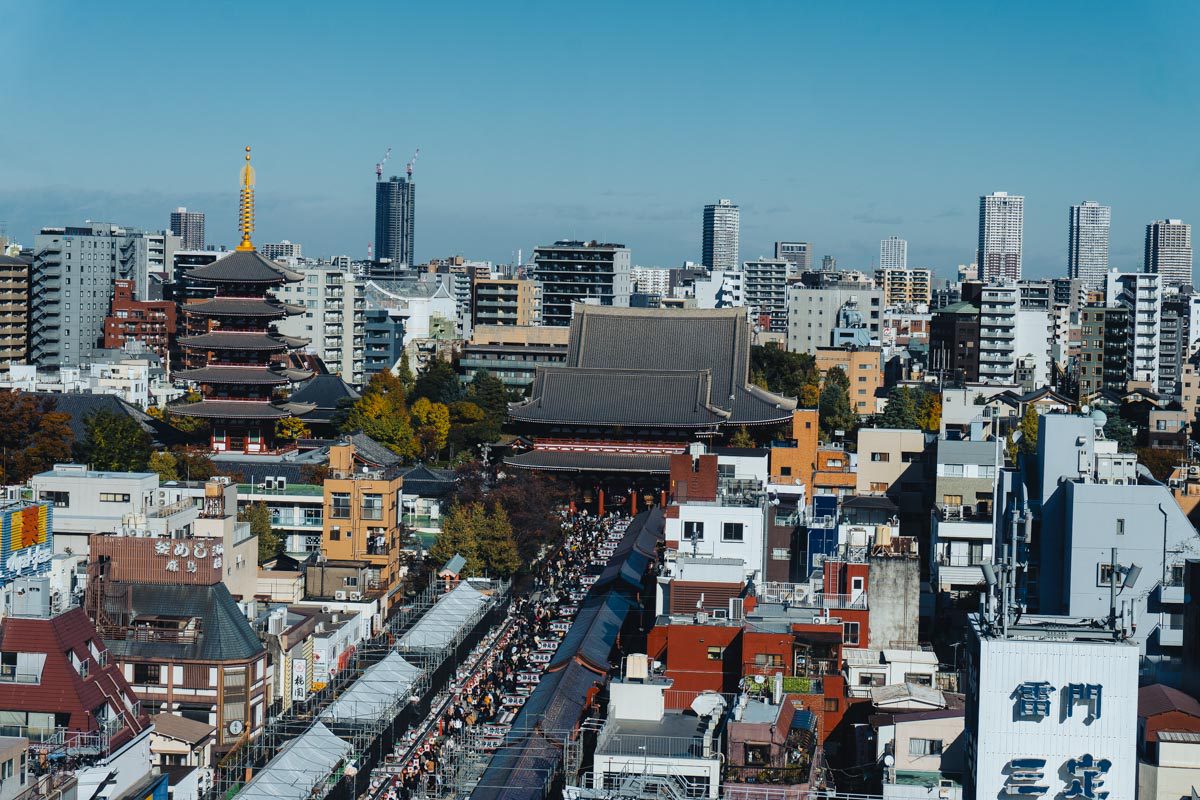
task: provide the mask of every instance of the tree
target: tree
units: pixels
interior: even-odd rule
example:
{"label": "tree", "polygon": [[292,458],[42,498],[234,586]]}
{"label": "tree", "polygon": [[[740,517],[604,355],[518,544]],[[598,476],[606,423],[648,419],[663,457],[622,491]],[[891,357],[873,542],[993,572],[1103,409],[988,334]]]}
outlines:
{"label": "tree", "polygon": [[1170,476],[1174,469],[1186,461],[1184,451],[1174,450],[1163,448],[1145,447],[1136,449],[1137,461],[1145,466],[1157,480],[1166,481]]}
{"label": "tree", "polygon": [[435,403],[424,397],[420,397],[414,403],[412,409],[413,429],[423,457],[428,460],[445,448],[450,428],[450,414],[447,406],[441,403]]}
{"label": "tree", "polygon": [[[775,346],[752,346],[751,351],[751,378],[752,382],[773,392],[803,400],[804,388],[807,384],[816,387],[819,383],[814,356],[810,354],[790,352]],[[810,389],[808,393],[812,402],[804,405],[808,407],[815,407],[818,399],[812,396],[814,390]]]}
{"label": "tree", "polygon": [[141,472],[147,469],[152,451],[150,435],[130,416],[103,409],[84,418],[85,436],[79,448],[81,460],[98,470],[121,472]]}
{"label": "tree", "polygon": [[181,447],[176,447],[171,451],[177,462],[176,470],[181,480],[196,481],[205,481],[213,477],[218,473],[215,463],[205,454],[192,449]]}
{"label": "tree", "polygon": [[805,382],[801,387],[798,398],[798,403],[801,408],[817,408],[819,405],[821,388],[819,380],[814,373],[813,379]]}
{"label": "tree", "polygon": [[491,574],[502,577],[510,577],[523,565],[521,559],[508,515],[499,503],[493,503],[490,511],[482,520],[483,525],[476,538],[479,544],[479,550],[485,567]]}
{"label": "tree", "polygon": [[387,369],[373,375],[362,395],[351,408],[341,429],[342,433],[362,432],[405,458],[415,456],[416,448],[409,412],[405,401],[405,393],[399,379]]}
{"label": "tree", "polygon": [[483,505],[477,501],[469,504],[455,503],[443,517],[442,526],[433,545],[430,549],[430,555],[438,566],[444,564],[457,554],[467,560],[462,573],[468,576],[481,574],[480,548],[478,534],[482,526],[480,519],[484,514]]}
{"label": "tree", "polygon": [[179,481],[179,476],[177,470],[178,461],[173,454],[167,451],[159,451],[151,454],[148,464],[149,470],[158,474],[160,482],[175,481]]}
{"label": "tree", "polygon": [[919,426],[922,430],[935,433],[940,431],[942,412],[942,393],[928,390],[923,393],[919,403],[917,416]]}
{"label": "tree", "polygon": [[737,448],[753,448],[756,446],[754,441],[748,432],[745,425],[739,427],[729,441],[729,446]]}
{"label": "tree", "polygon": [[1021,437],[1019,444],[1020,453],[1031,456],[1037,452],[1037,445],[1039,421],[1039,416],[1034,406],[1028,405],[1018,427]]}
{"label": "tree", "polygon": [[1117,442],[1119,452],[1130,453],[1135,451],[1136,443],[1136,433],[1128,422],[1114,413],[1108,418],[1103,430],[1106,438]]}
{"label": "tree", "polygon": [[[194,433],[205,427],[208,423],[204,418],[182,416],[172,413],[169,404],[166,408],[154,406],[147,409],[147,414],[168,424],[180,431],[187,433]],[[191,389],[177,402],[182,405],[201,402],[202,396],[198,391]]]}
{"label": "tree", "polygon": [[826,438],[830,438],[835,430],[850,430],[857,420],[850,403],[849,392],[849,381],[841,367],[834,367],[826,373],[824,386],[821,391],[819,403],[819,417],[820,427]]}
{"label": "tree", "polygon": [[54,400],[15,392],[0,392],[0,479],[5,483],[25,483],[32,475],[51,469],[53,464],[71,461],[73,437],[69,415],[55,411]]}
{"label": "tree", "polygon": [[269,508],[262,501],[252,504],[239,513],[239,520],[250,523],[251,534],[258,537],[258,561],[260,565],[273,558],[282,550],[282,539],[274,530],[271,524],[271,517]]}
{"label": "tree", "polygon": [[463,388],[458,376],[451,364],[438,358],[431,358],[416,379],[412,393],[413,399],[424,397],[435,403],[449,404],[463,398]]}
{"label": "tree", "polygon": [[302,420],[293,416],[289,416],[277,421],[275,429],[276,436],[281,439],[294,442],[311,435],[311,431],[307,424]]}
{"label": "tree", "polygon": [[395,374],[406,394],[411,394],[415,383],[415,379],[410,366],[407,350],[403,350],[395,368]]}
{"label": "tree", "polygon": [[489,419],[485,411],[473,402],[464,400],[453,403],[449,406],[450,424],[448,443],[454,452],[472,451],[482,443],[496,441],[500,435],[500,427]]}
{"label": "tree", "polygon": [[467,399],[479,406],[497,426],[502,425],[507,418],[509,394],[507,389],[502,381],[485,370],[481,370],[474,375],[467,395]]}
{"label": "tree", "polygon": [[918,408],[913,391],[906,387],[900,386],[894,386],[888,394],[888,401],[882,414],[877,417],[877,426],[887,428],[914,429],[919,427],[918,414]]}

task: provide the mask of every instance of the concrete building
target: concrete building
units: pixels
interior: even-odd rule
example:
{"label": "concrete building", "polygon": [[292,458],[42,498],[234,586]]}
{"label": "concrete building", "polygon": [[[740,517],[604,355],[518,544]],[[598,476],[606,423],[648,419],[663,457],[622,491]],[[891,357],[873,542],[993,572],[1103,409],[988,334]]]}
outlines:
{"label": "concrete building", "polygon": [[185,250],[204,251],[206,242],[205,227],[205,216],[203,212],[190,211],[185,207],[180,207],[170,213],[170,221],[169,230],[180,239],[179,248]]}
{"label": "concrete building", "polygon": [[366,314],[365,283],[350,272],[328,263],[296,265],[296,271],[304,276],[301,282],[283,284],[276,289],[276,296],[281,302],[304,308],[304,312],[282,318],[277,323],[277,332],[285,336],[309,340],[305,350],[320,357],[329,371],[352,385],[362,386],[366,378],[365,365]]}
{"label": "concrete building", "polygon": [[120,279],[132,281],[136,297],[146,298],[151,273],[165,273],[173,260],[174,242],[178,240],[173,235],[153,234],[106,223],[91,223],[82,227],[44,227],[35,238],[34,255],[30,276],[30,308],[29,359],[41,366],[76,366],[88,362],[102,344],[105,320],[114,295],[114,281]]}
{"label": "concrete building", "polygon": [[113,350],[120,350],[136,340],[157,355],[162,365],[169,365],[176,335],[177,304],[170,300],[135,300],[135,289],[133,280],[116,280],[114,284],[113,295],[109,311],[103,322],[103,348]]}
{"label": "concrete building", "polygon": [[715,204],[705,205],[703,213],[702,250],[701,264],[711,270],[736,270],[740,262],[739,256],[740,210],[731,200],[722,198]]}
{"label": "concrete building", "polygon": [[1182,393],[1183,366],[1187,357],[1187,329],[1189,308],[1185,296],[1173,295],[1164,299],[1159,320],[1158,351],[1158,390],[1161,396],[1179,401]]}
{"label": "concrete building", "polygon": [[535,281],[524,279],[476,279],[473,285],[473,298],[471,304],[471,329],[481,325],[524,326],[539,325],[541,321],[541,307],[542,299],[541,286]]}
{"label": "concrete building", "polygon": [[285,239],[278,243],[264,243],[257,246],[258,251],[267,259],[285,261],[302,259],[302,245]]}
{"label": "concrete building", "polygon": [[889,306],[906,305],[930,305],[932,301],[932,270],[924,268],[913,269],[893,267],[881,268],[875,271],[875,282],[877,287],[882,290],[885,304]]}
{"label": "concrete building", "polygon": [[745,306],[745,274],[739,271],[715,270],[701,278],[696,279],[690,288],[690,296],[695,298],[695,308],[728,308]]}
{"label": "concrete building", "polygon": [[1080,403],[1090,402],[1104,390],[1123,394],[1130,375],[1129,344],[1131,337],[1131,313],[1128,308],[1099,305],[1087,305],[1080,312],[1081,335],[1080,342],[1079,367],[1077,378],[1078,393],[1077,398]]}
{"label": "concrete building", "polygon": [[1015,283],[985,285],[979,289],[980,324],[979,341],[979,381],[987,383],[1011,384],[1015,381],[1016,363],[1017,316],[1019,308],[1019,290]]}
{"label": "concrete building", "polygon": [[587,303],[605,306],[628,307],[630,291],[630,250],[622,244],[561,240],[551,245],[534,248],[534,264],[528,276],[542,284],[542,318],[545,325],[564,326],[570,323],[573,303]]}
{"label": "concrete building", "polygon": [[1106,276],[1106,305],[1123,307],[1130,312],[1130,328],[1127,346],[1129,371],[1128,380],[1148,383],[1153,391],[1158,391],[1159,369],[1158,359],[1159,349],[1159,327],[1162,304],[1162,275],[1145,273],[1122,273],[1112,270]]}
{"label": "concrete building", "polygon": [[878,340],[880,335],[883,303],[883,294],[881,290],[858,284],[835,283],[819,289],[809,288],[798,283],[788,286],[788,306],[787,350],[794,352],[816,353],[818,348],[833,345],[832,334],[837,325],[840,309],[852,302],[862,316],[870,340]]}
{"label": "concrete building", "polygon": [[1070,206],[1068,241],[1068,274],[1071,279],[1077,279],[1090,288],[1102,288],[1109,268],[1109,233],[1111,218],[1111,208],[1092,201]]}
{"label": "concrete building", "polygon": [[980,311],[978,306],[961,300],[945,307],[932,314],[930,330],[930,352],[928,368],[930,372],[968,382],[977,382],[979,378]]}
{"label": "concrete building", "polygon": [[1015,281],[1020,279],[1022,274],[1023,216],[1024,198],[1003,191],[980,197],[979,228],[977,258],[982,280],[990,282],[1005,278]]}
{"label": "concrete building", "polygon": [[[392,333],[398,325],[403,330],[403,340],[406,350],[417,341],[438,337],[443,331],[452,336],[457,336],[457,302],[446,283],[436,281],[435,276],[426,276],[425,279],[411,279],[395,280],[369,279],[363,289],[366,310],[386,310],[389,319],[393,324]],[[419,364],[410,356],[410,368],[415,374],[419,369]],[[380,319],[375,316],[377,326]]]}
{"label": "concrete building", "polygon": [[1147,225],[1144,252],[1144,272],[1160,275],[1163,289],[1179,287],[1185,285],[1193,285],[1193,260],[1191,240],[1191,226],[1178,219],[1165,219],[1151,222]]}
{"label": "concrete building", "polygon": [[880,254],[878,270],[885,272],[889,270],[907,270],[907,241],[894,235],[880,241]]}
{"label": "concrete building", "polygon": [[984,578],[980,565],[993,563],[993,516],[995,481],[1004,459],[1001,440],[942,440],[938,441],[929,555],[931,583],[934,591],[966,595],[976,593]]}
{"label": "concrete building", "polygon": [[30,261],[24,258],[0,254],[0,373],[6,372],[11,364],[25,362],[27,355],[27,342],[29,323]]}
{"label": "concrete building", "polygon": [[777,241],[775,245],[774,258],[785,260],[795,267],[795,272],[804,272],[810,270],[813,265],[813,253],[811,243],[792,241]]}
{"label": "concrete building", "polygon": [[1051,312],[1021,309],[1015,314],[1015,336],[1013,347],[1015,362],[1013,379],[1027,392],[1045,386],[1049,386],[1052,378],[1053,350],[1055,339],[1054,319]]}
{"label": "concrete building", "polygon": [[669,295],[671,291],[671,270],[665,269],[642,267],[632,267],[630,273],[631,291],[647,294],[657,294],[663,296]]}
{"label": "concrete building", "polygon": [[378,180],[376,185],[375,249],[374,256],[377,262],[387,262],[383,266],[385,270],[394,270],[400,266],[414,266],[415,207],[415,185],[410,175],[405,178],[392,176],[387,180]]}
{"label": "concrete building", "polygon": [[851,407],[857,414],[866,415],[875,413],[876,393],[883,385],[882,351],[880,347],[820,347],[816,352],[816,368],[822,377],[832,368],[842,368],[850,383],[849,391]]}
{"label": "concrete building", "polygon": [[783,333],[787,331],[788,298],[787,293],[787,280],[791,266],[785,259],[760,259],[743,262],[742,273],[744,280],[744,305],[749,309],[752,322],[774,332]]}
{"label": "concrete building", "polygon": [[925,447],[925,434],[919,430],[884,428],[861,428],[858,433],[858,470],[856,480],[856,494],[864,496],[892,495],[899,492],[901,481],[912,482],[923,469],[921,462]]}
{"label": "concrete building", "polygon": [[502,325],[498,326],[478,326],[473,329],[471,340],[465,343],[459,365],[464,382],[469,382],[480,371],[486,371],[512,388],[523,390],[532,385],[537,368],[566,360],[569,328],[560,327],[536,326],[521,327]]}

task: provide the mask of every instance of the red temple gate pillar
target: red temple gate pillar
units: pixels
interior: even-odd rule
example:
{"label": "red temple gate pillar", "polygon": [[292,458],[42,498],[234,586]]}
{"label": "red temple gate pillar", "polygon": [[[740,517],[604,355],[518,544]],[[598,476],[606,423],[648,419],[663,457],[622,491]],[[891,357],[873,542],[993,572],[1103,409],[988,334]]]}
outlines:
{"label": "red temple gate pillar", "polygon": [[602,488],[598,490],[598,516],[603,517],[605,513],[604,498],[604,491]]}
{"label": "red temple gate pillar", "polygon": [[630,493],[630,500],[631,516],[636,516],[637,512],[637,498],[636,489],[631,488]]}

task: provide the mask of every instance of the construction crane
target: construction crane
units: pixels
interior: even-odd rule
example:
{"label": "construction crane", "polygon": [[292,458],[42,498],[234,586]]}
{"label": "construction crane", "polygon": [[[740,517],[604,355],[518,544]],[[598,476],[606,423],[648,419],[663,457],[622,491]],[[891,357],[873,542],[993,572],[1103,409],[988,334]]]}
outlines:
{"label": "construction crane", "polygon": [[415,152],[413,158],[406,164],[406,174],[409,180],[411,180],[413,172],[413,168],[419,156],[420,148],[418,147]]}
{"label": "construction crane", "polygon": [[385,155],[381,161],[376,163],[375,168],[375,172],[377,177],[377,181],[382,181],[383,168],[384,166],[390,158],[392,149],[390,146],[386,151]]}

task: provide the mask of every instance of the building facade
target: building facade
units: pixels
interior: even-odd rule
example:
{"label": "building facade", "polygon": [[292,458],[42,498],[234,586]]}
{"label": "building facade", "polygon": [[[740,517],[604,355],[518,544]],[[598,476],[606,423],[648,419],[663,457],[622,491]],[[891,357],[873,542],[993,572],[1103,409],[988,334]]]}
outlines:
{"label": "building facade", "polygon": [[1118,306],[1127,309],[1130,315],[1130,335],[1127,344],[1129,370],[1128,379],[1145,383],[1154,391],[1158,391],[1159,373],[1159,339],[1164,275],[1160,274],[1142,273],[1122,273],[1112,270],[1106,275],[1106,301],[1109,306]]}
{"label": "building facade", "polygon": [[813,265],[812,245],[808,242],[786,241],[776,241],[775,246],[774,258],[786,260],[794,266],[796,272],[802,272],[810,270]]}
{"label": "building facade", "polygon": [[0,373],[7,372],[11,364],[25,362],[27,355],[27,339],[29,324],[30,263],[27,259],[0,254]]}
{"label": "building facade", "polygon": [[301,313],[282,318],[276,324],[276,330],[283,336],[307,340],[306,350],[319,356],[331,373],[336,374],[352,385],[360,386],[365,382],[366,316],[365,283],[349,270],[332,264],[297,264],[295,271],[304,276],[302,281],[281,284],[275,291],[281,303],[304,309]]}
{"label": "building facade", "polygon": [[1160,275],[1163,288],[1193,285],[1193,260],[1191,240],[1191,226],[1178,219],[1154,220],[1147,225],[1144,254],[1144,268],[1146,272]]}
{"label": "building facade", "polygon": [[415,184],[410,177],[391,176],[388,180],[376,182],[375,258],[378,263],[387,260],[392,266],[414,265],[415,206]]}
{"label": "building facade", "polygon": [[201,212],[190,211],[185,207],[180,207],[170,213],[170,223],[169,230],[180,239],[180,249],[202,251],[205,247],[205,214]]}
{"label": "building facade", "polygon": [[846,304],[853,304],[862,316],[869,340],[878,340],[881,328],[883,301],[883,292],[868,285],[837,283],[821,288],[811,288],[793,283],[788,289],[788,314],[787,345],[788,351],[815,354],[818,348],[832,345],[833,332],[837,326],[839,313]]}
{"label": "building facade", "polygon": [[545,325],[565,326],[570,324],[573,303],[582,303],[604,306],[629,307],[631,251],[622,244],[561,240],[552,245],[535,248],[531,277],[542,284],[542,320]]}
{"label": "building facade", "polygon": [[880,241],[880,248],[879,269],[883,271],[892,270],[907,270],[907,241],[894,235]]}
{"label": "building facade", "polygon": [[475,279],[472,289],[473,295],[471,306],[471,327],[486,325],[529,326],[541,324],[542,287],[535,281],[524,279]]}
{"label": "building facade", "polygon": [[790,268],[789,262],[781,259],[759,259],[743,263],[744,293],[744,303],[750,313],[753,322],[773,332],[782,333],[787,332],[787,279]]}
{"label": "building facade", "polygon": [[116,280],[114,284],[113,295],[108,316],[104,318],[103,337],[103,348],[108,349],[123,349],[128,342],[139,341],[156,354],[165,366],[169,363],[175,340],[177,303],[167,300],[135,300],[134,285],[132,280]]}
{"label": "building facade", "polygon": [[932,270],[925,268],[910,269],[899,267],[882,267],[875,272],[876,286],[883,291],[885,305],[889,306],[902,305],[929,305],[932,301]]}
{"label": "building facade", "polygon": [[740,209],[731,200],[722,198],[715,204],[705,205],[703,213],[702,251],[701,264],[713,270],[737,270],[739,263]]}
{"label": "building facade", "polygon": [[980,316],[979,341],[979,378],[981,382],[1007,384],[1014,383],[1016,368],[1016,350],[1017,316],[1019,308],[1019,292],[1016,284],[998,284],[983,286],[979,294]]}
{"label": "building facade", "polygon": [[1019,280],[1022,274],[1023,218],[1024,197],[1001,192],[980,197],[979,228],[977,258],[982,281],[993,281],[1003,278]]}
{"label": "building facade", "polygon": [[1091,200],[1070,207],[1068,246],[1068,274],[1071,279],[1078,279],[1091,288],[1102,288],[1109,266],[1109,234],[1112,209]]}

